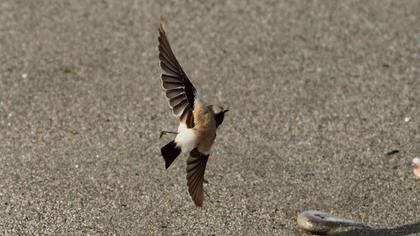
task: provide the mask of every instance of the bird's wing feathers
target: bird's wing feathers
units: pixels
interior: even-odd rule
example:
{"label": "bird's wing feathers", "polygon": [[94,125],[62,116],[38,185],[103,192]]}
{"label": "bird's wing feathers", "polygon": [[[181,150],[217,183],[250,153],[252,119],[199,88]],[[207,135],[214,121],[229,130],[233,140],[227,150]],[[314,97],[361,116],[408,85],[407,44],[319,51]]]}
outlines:
{"label": "bird's wing feathers", "polygon": [[189,194],[196,205],[201,207],[203,203],[204,197],[204,190],[203,186],[205,169],[209,155],[205,155],[201,153],[196,149],[195,149],[190,152],[190,155],[187,160],[187,169],[186,167],[187,175],[187,182]]}
{"label": "bird's wing feathers", "polygon": [[192,128],[194,125],[193,116],[192,112],[194,108],[194,103],[196,96],[196,90],[190,81],[177,60],[171,48],[166,35],[165,19],[161,19],[161,22],[159,30],[159,53],[160,65],[164,72],[163,72],[161,77],[162,81],[162,85],[166,92],[166,95],[169,100],[169,104],[171,107],[174,115],[181,120],[185,120],[188,128]]}

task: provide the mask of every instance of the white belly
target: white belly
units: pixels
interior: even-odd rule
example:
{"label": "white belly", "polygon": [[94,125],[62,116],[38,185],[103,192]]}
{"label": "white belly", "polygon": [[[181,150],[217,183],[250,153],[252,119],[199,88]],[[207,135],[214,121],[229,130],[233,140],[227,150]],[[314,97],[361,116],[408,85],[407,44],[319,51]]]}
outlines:
{"label": "white belly", "polygon": [[186,125],[182,123],[181,122],[178,128],[178,133],[176,137],[175,136],[175,141],[178,147],[180,147],[183,153],[185,152],[189,152],[195,148],[197,144],[197,137],[193,130],[186,127]]}

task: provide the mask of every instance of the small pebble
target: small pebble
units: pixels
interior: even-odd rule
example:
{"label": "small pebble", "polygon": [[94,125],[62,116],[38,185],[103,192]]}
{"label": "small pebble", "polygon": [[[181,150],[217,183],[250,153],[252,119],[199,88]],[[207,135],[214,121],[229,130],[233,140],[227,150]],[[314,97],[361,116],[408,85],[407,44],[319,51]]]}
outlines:
{"label": "small pebble", "polygon": [[412,162],[414,167],[413,172],[414,175],[419,179],[420,179],[420,158],[414,158]]}
{"label": "small pebble", "polygon": [[23,75],[22,73],[22,78],[25,79],[29,76],[27,75],[29,74],[25,73]]}
{"label": "small pebble", "polygon": [[407,122],[408,122],[412,119],[409,117],[405,117],[404,121]]}

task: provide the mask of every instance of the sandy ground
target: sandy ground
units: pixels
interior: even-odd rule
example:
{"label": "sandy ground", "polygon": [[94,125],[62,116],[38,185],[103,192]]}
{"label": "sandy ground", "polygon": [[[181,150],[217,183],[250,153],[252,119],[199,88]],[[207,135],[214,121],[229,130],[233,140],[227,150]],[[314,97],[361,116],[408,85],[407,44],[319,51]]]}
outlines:
{"label": "sandy ground", "polygon": [[[374,229],[346,235],[420,235],[420,183],[411,173],[410,161],[420,154],[420,1],[111,1],[47,1],[3,0],[0,4],[0,234],[11,235],[45,234],[188,235],[302,235],[296,228],[296,217],[299,212],[312,209],[325,211],[370,225]],[[208,164],[206,189],[209,195],[203,208],[196,208],[187,194],[184,155],[166,172],[159,150],[171,137],[158,140],[159,130],[174,130],[178,123],[172,116],[160,86],[157,50],[157,31],[160,15],[166,16],[169,22],[169,39],[181,64],[199,91],[202,101],[222,104],[231,110],[220,129]],[[392,156],[384,154],[395,149],[400,151]]]}

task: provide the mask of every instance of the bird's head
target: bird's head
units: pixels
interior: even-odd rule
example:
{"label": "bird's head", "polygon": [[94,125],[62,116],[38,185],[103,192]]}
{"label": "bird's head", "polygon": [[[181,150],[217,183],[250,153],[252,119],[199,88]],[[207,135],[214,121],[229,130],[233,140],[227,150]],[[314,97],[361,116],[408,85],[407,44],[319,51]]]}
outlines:
{"label": "bird's head", "polygon": [[218,105],[210,105],[209,108],[213,113],[216,121],[216,126],[218,127],[223,122],[225,113],[229,111],[228,109],[224,109],[224,108]]}

